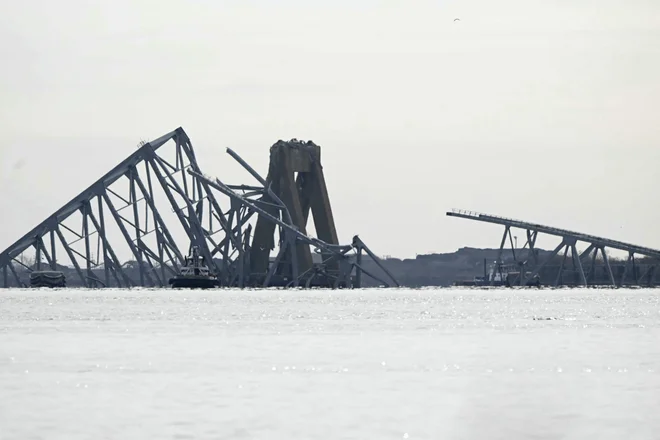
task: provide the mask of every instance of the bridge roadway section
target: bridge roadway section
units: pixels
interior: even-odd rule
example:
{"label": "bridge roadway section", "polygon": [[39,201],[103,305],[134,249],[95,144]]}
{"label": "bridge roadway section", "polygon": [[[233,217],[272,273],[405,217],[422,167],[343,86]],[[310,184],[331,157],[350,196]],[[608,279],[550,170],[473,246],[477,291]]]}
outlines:
{"label": "bridge roadway section", "polygon": [[[449,216],[505,226],[496,265],[501,266],[502,262],[502,255],[507,239],[510,242],[514,260],[523,267],[530,265],[529,261],[521,262],[516,259],[516,251],[511,232],[511,228],[526,230],[527,240],[522,249],[529,248],[532,259],[532,265],[520,271],[516,279],[516,284],[525,285],[534,277],[563,250],[564,256],[554,284],[559,286],[569,250],[574,267],[579,275],[579,284],[586,286],[595,280],[595,267],[598,254],[600,251],[610,284],[614,286],[622,286],[628,284],[642,285],[646,280],[646,285],[652,286],[656,269],[660,260],[660,250],[554,227],[508,218],[471,211],[455,209],[445,214]],[[562,241],[544,261],[539,261],[534,251],[537,237],[539,233],[560,237]],[[615,275],[606,252],[606,248],[620,250],[628,253],[624,271],[618,279]],[[654,262],[646,265],[645,271],[640,274],[635,259],[635,255],[646,257]],[[582,242],[588,244],[587,248],[579,254],[576,248],[576,242]],[[591,255],[591,271],[585,271],[583,262]]]}

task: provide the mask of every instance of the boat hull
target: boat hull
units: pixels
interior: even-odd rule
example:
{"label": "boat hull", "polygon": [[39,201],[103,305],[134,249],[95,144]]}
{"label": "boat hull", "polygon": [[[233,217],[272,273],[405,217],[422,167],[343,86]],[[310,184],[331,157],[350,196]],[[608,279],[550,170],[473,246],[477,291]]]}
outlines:
{"label": "boat hull", "polygon": [[217,278],[197,277],[185,277],[181,276],[179,277],[170,278],[169,283],[173,288],[202,289],[206,289],[213,288],[219,285]]}
{"label": "boat hull", "polygon": [[58,271],[35,271],[30,274],[30,283],[31,287],[36,288],[48,287],[49,288],[61,288],[66,287],[66,279],[63,273]]}
{"label": "boat hull", "polygon": [[491,283],[490,281],[456,281],[453,286],[462,287],[488,287],[492,286],[497,287],[501,287],[505,286],[510,287],[509,283],[505,281],[495,281]]}

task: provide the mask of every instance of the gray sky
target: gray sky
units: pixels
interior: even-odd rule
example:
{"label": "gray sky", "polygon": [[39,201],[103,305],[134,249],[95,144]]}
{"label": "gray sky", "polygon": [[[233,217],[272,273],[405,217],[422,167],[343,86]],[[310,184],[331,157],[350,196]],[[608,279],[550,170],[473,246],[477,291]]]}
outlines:
{"label": "gray sky", "polygon": [[361,1],[306,2],[298,1],[178,1],[114,0],[98,4],[80,0],[12,2],[0,1],[0,53],[4,67],[0,72],[0,197],[4,201],[0,221],[0,250],[6,247],[136,149],[139,139],[153,139],[181,125],[189,133],[205,172],[232,183],[251,180],[223,151],[231,146],[265,175],[269,146],[279,139],[311,139],[322,146],[324,168],[340,237],[345,242],[356,232],[378,253],[412,257],[417,253],[452,251],[461,246],[497,246],[500,232],[497,227],[444,217],[447,210],[457,207],[545,223],[660,248],[660,213],[654,195],[660,181],[660,123],[660,2],[649,0],[569,0]]}

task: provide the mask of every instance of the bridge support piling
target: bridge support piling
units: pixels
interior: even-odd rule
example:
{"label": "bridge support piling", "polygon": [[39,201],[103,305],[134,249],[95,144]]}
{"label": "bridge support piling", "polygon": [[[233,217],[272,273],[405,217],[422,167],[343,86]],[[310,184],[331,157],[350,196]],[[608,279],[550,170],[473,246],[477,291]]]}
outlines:
{"label": "bridge support piling", "polygon": [[624,267],[624,270],[621,276],[618,284],[620,287],[624,285],[627,280],[629,270],[632,257],[632,253],[629,253],[626,263]]}
{"label": "bridge support piling", "polygon": [[563,272],[568,253],[569,249],[569,245],[565,243],[564,248],[564,253],[561,264],[560,265],[557,276],[553,285],[556,288],[563,279]]}
{"label": "bridge support piling", "polygon": [[617,286],[617,285],[613,271],[610,263],[609,258],[604,247],[600,247],[601,254],[603,258],[609,279],[612,286]]}
{"label": "bridge support piling", "polygon": [[593,250],[591,260],[591,266],[589,272],[589,279],[592,283],[595,282],[596,261],[597,259],[598,252],[598,248],[594,247]]}
{"label": "bridge support piling", "polygon": [[587,280],[584,271],[582,263],[579,255],[577,251],[575,243],[573,243],[572,246],[572,254],[573,258],[576,262],[580,277],[580,281],[582,286],[587,286]]}

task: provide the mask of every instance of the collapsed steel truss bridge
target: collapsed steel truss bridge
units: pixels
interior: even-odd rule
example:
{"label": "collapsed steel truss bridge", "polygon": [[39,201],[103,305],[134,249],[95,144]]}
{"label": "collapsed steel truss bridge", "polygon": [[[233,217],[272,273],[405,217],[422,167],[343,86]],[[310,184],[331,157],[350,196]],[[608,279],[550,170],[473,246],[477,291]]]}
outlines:
{"label": "collapsed steel truss bridge", "polygon": [[[511,284],[518,285],[526,285],[544,269],[557,260],[558,255],[563,252],[553,285],[565,284],[565,271],[567,264],[572,264],[573,268],[572,272],[578,277],[575,284],[584,286],[605,284],[615,286],[635,285],[642,286],[654,286],[657,267],[660,263],[660,250],[644,247],[609,239],[553,227],[475,212],[455,209],[445,215],[505,226],[496,263],[496,268],[502,265],[502,256],[507,240],[509,241],[514,260],[520,268]],[[561,238],[560,242],[546,258],[540,259],[535,245],[539,233]],[[606,251],[608,248],[626,252],[628,256],[621,270],[615,271]],[[522,248],[516,248],[511,231],[512,227],[526,231],[526,242]],[[580,241],[588,246],[582,252],[578,252],[576,245]],[[646,260],[643,265],[638,263],[636,256]],[[599,270],[602,274],[604,282],[599,282]],[[570,251],[570,263],[566,262]]]}
{"label": "collapsed steel truss bridge", "polygon": [[[30,272],[48,270],[67,272],[68,284],[89,287],[162,287],[168,285],[169,277],[179,274],[185,257],[193,246],[197,247],[212,271],[218,275],[221,286],[238,287],[360,287],[363,273],[384,286],[399,285],[359,237],[355,236],[350,244],[339,245],[320,160],[320,147],[312,143],[294,140],[287,142],[280,141],[271,147],[269,172],[266,180],[231,149],[226,150],[255,180],[255,184],[228,185],[203,173],[188,136],[181,127],[151,142],[141,143],[138,150],[0,254],[0,287],[26,287]],[[380,276],[362,268],[363,253],[372,259],[384,273]],[[306,228],[311,210],[318,238],[307,235]]]}

